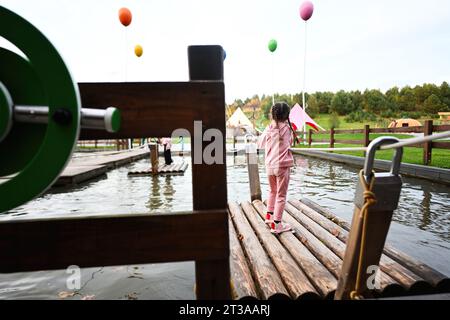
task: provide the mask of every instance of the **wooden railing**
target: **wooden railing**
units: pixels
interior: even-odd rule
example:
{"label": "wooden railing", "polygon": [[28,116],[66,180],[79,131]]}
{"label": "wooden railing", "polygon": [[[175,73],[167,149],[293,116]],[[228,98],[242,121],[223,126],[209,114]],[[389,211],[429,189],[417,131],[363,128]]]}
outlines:
{"label": "wooden railing", "polygon": [[[424,126],[393,128],[372,128],[368,125],[365,125],[364,129],[358,129],[338,130],[332,129],[328,131],[316,133],[311,129],[309,130],[307,140],[309,147],[314,143],[328,143],[330,148],[334,148],[336,144],[344,144],[361,145],[366,147],[371,143],[370,136],[371,133],[422,133],[427,136],[437,132],[450,131],[450,125],[433,125],[433,120],[426,120]],[[436,141],[434,142],[427,142],[422,144],[414,145],[411,147],[423,148],[423,165],[430,165],[432,157],[432,149],[450,149],[450,142],[444,142]],[[340,134],[363,134],[363,140],[342,140],[335,136]],[[313,139],[314,134],[329,135],[329,139]],[[301,136],[303,132],[296,132]]]}
{"label": "wooden railing", "polygon": [[[209,165],[192,161],[193,211],[158,215],[145,213],[110,215],[0,221],[0,273],[5,273],[60,269],[64,269],[71,265],[91,267],[195,260],[196,289],[197,299],[231,299],[229,251],[225,144],[224,139],[221,163]],[[142,83],[78,83],[82,105],[103,108],[111,106],[119,107],[123,118],[121,128],[116,134],[95,130],[81,130],[80,140],[125,139],[145,137],[170,137],[174,129],[185,128],[191,133],[191,150],[199,150],[202,155],[208,144],[202,140],[204,131],[212,128],[220,130],[225,138],[225,96],[223,78],[223,48],[216,46],[206,47],[189,47],[189,82]],[[202,132],[194,132],[194,121],[202,121]]]}

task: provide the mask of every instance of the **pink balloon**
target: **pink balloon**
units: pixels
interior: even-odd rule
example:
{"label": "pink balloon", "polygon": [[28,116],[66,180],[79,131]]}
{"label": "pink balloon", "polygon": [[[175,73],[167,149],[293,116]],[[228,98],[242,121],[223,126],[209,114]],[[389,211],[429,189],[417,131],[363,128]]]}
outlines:
{"label": "pink balloon", "polygon": [[310,1],[306,1],[302,3],[300,7],[300,16],[304,21],[308,21],[311,17],[313,14],[314,9],[314,5]]}

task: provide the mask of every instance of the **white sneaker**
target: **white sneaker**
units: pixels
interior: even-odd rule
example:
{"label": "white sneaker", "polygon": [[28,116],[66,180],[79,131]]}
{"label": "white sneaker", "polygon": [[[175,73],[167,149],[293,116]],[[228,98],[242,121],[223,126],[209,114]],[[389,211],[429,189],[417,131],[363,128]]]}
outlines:
{"label": "white sneaker", "polygon": [[282,222],[278,223],[273,222],[271,225],[271,232],[275,234],[280,234],[284,232],[291,231],[292,229],[290,225]]}

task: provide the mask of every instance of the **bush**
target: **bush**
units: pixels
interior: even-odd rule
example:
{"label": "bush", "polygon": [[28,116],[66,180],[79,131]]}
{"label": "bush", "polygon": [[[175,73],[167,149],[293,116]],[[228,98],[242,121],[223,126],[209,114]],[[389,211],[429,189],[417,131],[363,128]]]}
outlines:
{"label": "bush", "polygon": [[377,121],[377,117],[375,114],[366,112],[359,110],[357,111],[355,111],[349,114],[345,119],[348,123],[360,122],[369,121]]}
{"label": "bush", "polygon": [[340,126],[340,122],[339,117],[337,113],[332,113],[328,121],[329,123],[329,127],[332,128],[339,128]]}
{"label": "bush", "polygon": [[402,112],[400,115],[401,118],[405,118],[418,119],[422,117],[422,113],[420,112]]}

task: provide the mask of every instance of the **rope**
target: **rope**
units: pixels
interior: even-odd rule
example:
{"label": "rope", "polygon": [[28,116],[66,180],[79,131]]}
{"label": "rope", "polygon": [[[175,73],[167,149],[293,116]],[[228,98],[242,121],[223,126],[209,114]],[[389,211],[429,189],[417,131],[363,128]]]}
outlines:
{"label": "rope", "polygon": [[358,300],[364,298],[361,292],[361,277],[363,272],[362,268],[364,260],[365,254],[367,224],[368,208],[373,205],[377,202],[375,194],[372,191],[373,185],[375,180],[373,174],[368,185],[364,177],[364,170],[361,170],[359,174],[360,182],[364,189],[363,195],[364,199],[364,204],[360,211],[360,216],[363,220],[363,224],[359,256],[358,268],[356,281],[355,286],[355,290],[350,293],[350,298],[354,300]]}

